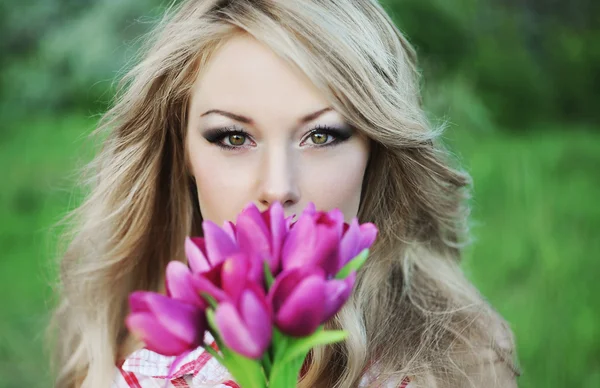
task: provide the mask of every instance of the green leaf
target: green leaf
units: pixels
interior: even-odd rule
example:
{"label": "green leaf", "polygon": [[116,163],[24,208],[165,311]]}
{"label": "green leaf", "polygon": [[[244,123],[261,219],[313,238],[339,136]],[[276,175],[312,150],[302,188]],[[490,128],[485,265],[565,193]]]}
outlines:
{"label": "green leaf", "polygon": [[272,368],[272,364],[271,357],[269,353],[269,351],[266,351],[263,356],[262,361],[262,365],[265,371],[265,373],[268,377],[270,375]]}
{"label": "green leaf", "polygon": [[216,324],[215,317],[215,313],[213,309],[211,308],[207,308],[206,311],[207,321],[209,325],[210,331],[216,343],[218,348],[222,351],[222,350],[225,346],[220,336],[220,333]]}
{"label": "green leaf", "polygon": [[341,341],[346,338],[348,332],[342,331],[324,331],[322,325],[318,330],[309,337],[299,338],[294,338],[281,334],[282,338],[280,341],[286,345],[283,351],[276,349],[278,356],[274,360],[271,373],[269,379],[269,388],[284,388],[296,386],[300,371],[305,360],[310,350],[316,346],[324,345]]}
{"label": "green leaf", "polygon": [[226,347],[221,350],[225,357],[225,366],[233,376],[235,381],[243,388],[266,388],[266,382],[265,377],[261,363],[257,360],[251,359],[237,353]]}
{"label": "green leaf", "polygon": [[344,279],[349,276],[351,272],[360,269],[367,259],[369,254],[369,250],[367,247],[347,263],[338,273],[335,277],[335,279]]}
{"label": "green leaf", "polygon": [[214,349],[209,345],[205,344],[202,347],[214,358],[221,364],[223,365],[226,363],[225,362],[222,356]]}
{"label": "green leaf", "polygon": [[281,363],[275,364],[269,380],[269,388],[281,388],[296,387],[302,366],[307,355],[303,355],[286,363]]}
{"label": "green leaf", "polygon": [[273,329],[272,345],[273,353],[273,357],[274,363],[281,359],[285,354],[291,337],[287,336],[282,333],[275,327]]}
{"label": "green leaf", "polygon": [[326,331],[319,329],[310,336],[302,338],[295,338],[290,341],[286,350],[284,358],[282,360],[283,363],[289,362],[296,358],[307,354],[314,347],[338,342],[342,341],[347,337],[348,333],[343,330],[330,330]]}
{"label": "green leaf", "polygon": [[264,259],[263,264],[264,274],[267,287],[267,291],[270,289],[274,281],[274,278],[269,266],[268,262]]}

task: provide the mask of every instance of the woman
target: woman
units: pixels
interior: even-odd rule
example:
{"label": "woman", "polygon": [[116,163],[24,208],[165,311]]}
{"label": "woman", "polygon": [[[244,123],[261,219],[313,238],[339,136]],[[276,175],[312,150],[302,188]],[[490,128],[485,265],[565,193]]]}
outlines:
{"label": "woman", "polygon": [[[55,315],[59,387],[108,387],[115,381],[115,365],[143,346],[129,335],[124,325],[128,294],[134,290],[163,290],[165,265],[174,258],[184,261],[183,242],[187,235],[200,235],[201,220],[231,221],[248,201],[263,209],[280,200],[288,215],[300,212],[308,202],[314,202],[319,210],[341,209],[348,220],[357,215],[361,222],[373,222],[381,229],[369,261],[360,272],[353,298],[329,325],[347,330],[351,334],[343,344],[313,351],[298,386],[305,387],[399,386],[410,380],[410,387],[516,387],[517,369],[511,329],[464,276],[459,267],[462,247],[466,244],[469,175],[450,166],[447,155],[437,143],[439,131],[430,127],[421,108],[415,53],[376,0],[188,0],[170,10],[145,48],[142,60],[125,76],[115,104],[104,117],[99,130],[107,133],[102,150],[91,165],[91,194],[74,215],[74,231],[61,265],[62,301]],[[120,370],[121,375],[136,379],[136,372]]]}

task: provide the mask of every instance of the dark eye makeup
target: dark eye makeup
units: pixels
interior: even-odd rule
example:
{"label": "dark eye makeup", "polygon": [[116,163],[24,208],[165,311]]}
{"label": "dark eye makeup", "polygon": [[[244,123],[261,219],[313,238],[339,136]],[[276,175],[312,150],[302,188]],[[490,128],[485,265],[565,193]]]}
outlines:
{"label": "dark eye makeup", "polygon": [[[247,132],[235,125],[232,126],[216,128],[207,131],[202,135],[208,142],[224,149],[231,150],[239,149],[244,147],[244,143],[248,140],[252,141],[250,136]],[[307,133],[303,138],[302,143],[305,142],[315,135],[325,135],[326,139],[333,138],[333,140],[323,144],[315,144],[309,146],[312,148],[318,148],[334,146],[347,140],[352,136],[353,132],[351,128],[337,127],[322,125],[318,125]],[[243,139],[243,143],[239,145],[233,145],[225,144],[225,140],[229,138],[231,144],[231,139],[237,136],[238,141],[240,137]]]}

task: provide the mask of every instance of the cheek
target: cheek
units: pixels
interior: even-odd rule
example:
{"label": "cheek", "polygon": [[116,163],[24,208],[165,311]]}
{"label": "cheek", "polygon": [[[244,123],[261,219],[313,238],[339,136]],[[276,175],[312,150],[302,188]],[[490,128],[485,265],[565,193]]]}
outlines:
{"label": "cheek", "polygon": [[[355,140],[328,150],[321,150],[314,152],[303,152],[296,160],[294,179],[296,188],[301,196],[299,205],[304,206],[309,202],[314,202],[318,209],[329,210],[337,207],[343,212],[347,221],[357,215],[362,185],[369,152],[368,147],[364,141]],[[252,193],[256,193],[261,183],[260,154],[253,155],[246,154],[235,157],[223,155],[222,151],[213,146],[209,146],[191,141],[189,151],[189,156],[192,172],[195,177],[198,191],[198,199],[203,219],[212,221],[220,225],[226,220],[234,221],[238,212],[250,201],[258,199],[252,197]]]}
{"label": "cheek", "polygon": [[335,208],[342,210],[347,220],[357,215],[360,199],[361,190],[368,157],[368,148],[362,143],[356,142],[340,147],[339,151],[333,156],[321,158],[310,163],[312,167],[303,174],[303,202],[313,201],[318,208],[328,210]]}
{"label": "cheek", "polygon": [[247,196],[252,184],[252,174],[248,173],[248,163],[242,163],[234,158],[224,158],[221,152],[213,146],[198,146],[192,149],[193,145],[191,146],[189,156],[192,172],[196,180],[200,210],[204,220],[209,220],[221,225],[225,220],[233,221],[238,213],[246,204],[248,200]]}

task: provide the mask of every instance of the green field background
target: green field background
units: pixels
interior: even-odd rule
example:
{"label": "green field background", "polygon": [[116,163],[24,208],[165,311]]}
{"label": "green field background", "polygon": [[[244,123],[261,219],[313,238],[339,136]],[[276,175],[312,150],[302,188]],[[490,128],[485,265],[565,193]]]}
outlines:
{"label": "green field background", "polygon": [[[474,10],[497,9],[499,2],[467,1],[388,1],[384,3],[422,55],[425,103],[434,123],[444,121],[448,124],[442,138],[474,180],[471,223],[474,242],[465,253],[463,267],[471,280],[510,323],[516,335],[519,357],[523,372],[519,387],[600,387],[600,204],[600,126],[598,118],[598,49],[587,44],[599,36],[597,24],[586,24],[591,2],[579,1],[579,7],[590,6],[583,16],[574,16],[564,9],[539,10],[539,2],[511,2],[492,20],[519,20],[525,8],[552,26],[567,44],[550,46],[565,53],[541,55],[539,49],[515,23],[500,23],[500,32],[514,40],[488,53],[491,38],[464,21],[476,20]],[[0,388],[51,386],[48,371],[48,358],[43,346],[43,331],[54,302],[52,285],[56,275],[58,221],[81,201],[76,170],[92,157],[96,146],[87,140],[112,94],[110,81],[123,67],[130,52],[122,43],[135,41],[159,12],[160,1],[138,1],[126,6],[103,0],[88,8],[71,2],[49,1],[46,5],[13,7],[4,2],[0,6],[3,33],[9,40],[2,45],[0,110],[3,118],[0,128],[0,339]],[[428,20],[452,33],[476,36],[466,48],[445,49],[444,34],[432,33]],[[92,38],[100,31],[109,31],[99,43]],[[415,27],[407,19],[410,14],[422,22]],[[448,3],[453,3],[467,15],[461,17]],[[39,23],[27,30],[28,17]],[[66,12],[61,23],[51,18]],[[542,29],[537,38],[551,35]],[[83,45],[81,39],[91,39],[89,45]]]}

